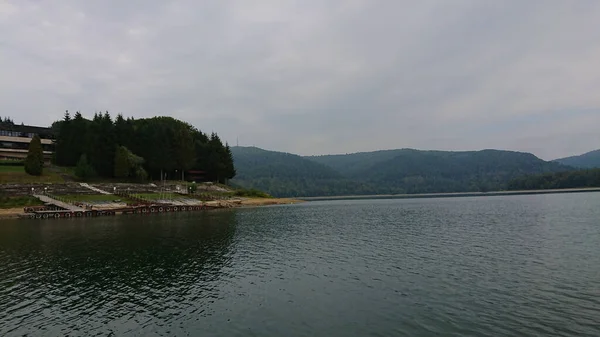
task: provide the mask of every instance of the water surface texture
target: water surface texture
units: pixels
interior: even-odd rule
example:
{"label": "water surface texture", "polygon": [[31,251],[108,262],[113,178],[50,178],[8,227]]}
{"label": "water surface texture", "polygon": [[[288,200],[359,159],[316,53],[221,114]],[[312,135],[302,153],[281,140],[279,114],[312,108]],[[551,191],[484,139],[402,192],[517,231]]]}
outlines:
{"label": "water surface texture", "polygon": [[199,213],[61,220],[7,221],[0,222],[0,336],[435,336],[600,336],[600,193],[581,194],[439,199],[333,201],[284,206]]}

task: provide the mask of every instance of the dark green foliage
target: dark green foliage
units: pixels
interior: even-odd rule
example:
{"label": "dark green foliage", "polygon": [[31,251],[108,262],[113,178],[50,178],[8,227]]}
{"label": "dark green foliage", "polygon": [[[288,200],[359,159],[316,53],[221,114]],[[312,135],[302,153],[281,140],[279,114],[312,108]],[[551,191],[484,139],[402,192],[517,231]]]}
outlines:
{"label": "dark green foliage", "polygon": [[322,165],[292,154],[268,151],[253,147],[235,147],[231,149],[237,173],[234,183],[242,187],[262,190],[276,197],[287,196],[324,196],[346,194],[372,194],[375,190],[365,184],[355,182],[345,178],[339,173],[332,169]]}
{"label": "dark green foliage", "polygon": [[14,122],[13,121],[10,117],[6,117],[2,118],[0,116],[0,126],[8,127],[13,126],[14,126]]}
{"label": "dark green foliage", "polygon": [[40,137],[38,135],[34,135],[29,145],[28,153],[24,163],[25,172],[31,175],[37,176],[41,176],[43,172],[43,167],[44,163],[43,158],[43,151]]}
{"label": "dark green foliage", "polygon": [[222,160],[224,164],[223,169],[224,167],[224,173],[223,173],[226,180],[226,181],[235,177],[237,173],[234,165],[233,156],[231,149],[227,143],[225,147],[223,154]]}
{"label": "dark green foliage", "polygon": [[85,181],[94,178],[97,174],[92,165],[88,162],[87,157],[84,153],[80,158],[75,168],[74,174],[79,178]]}
{"label": "dark green foliage", "polygon": [[216,133],[212,133],[206,145],[201,145],[200,147],[205,156],[205,161],[203,165],[208,173],[209,180],[221,183],[225,183],[236,175],[236,172],[234,167],[233,156],[228,145],[224,146],[218,135]]}
{"label": "dark green foliage", "polygon": [[114,125],[108,111],[104,115],[100,114],[95,115],[88,131],[88,148],[86,152],[89,157],[90,164],[93,166],[98,174],[103,177],[112,177],[114,170],[114,162],[116,147],[117,146]]}
{"label": "dark green foliage", "polygon": [[128,152],[126,148],[122,146],[118,146],[115,153],[115,158],[114,163],[115,161],[114,176],[117,178],[128,178],[130,173],[130,169],[128,157]]}
{"label": "dark green foliage", "polygon": [[409,149],[383,151],[336,156],[309,157],[331,167],[337,167],[350,178],[370,183],[379,186],[379,193],[430,193],[449,192],[488,191],[505,189],[507,181],[526,174],[565,171],[570,168],[556,163],[546,162],[528,153],[492,150],[456,152],[438,151],[421,151]]}
{"label": "dark green foliage", "polygon": [[319,196],[342,195],[384,194],[458,192],[503,190],[510,180],[525,174],[564,171],[571,169],[556,163],[546,162],[530,154],[517,152],[490,150],[463,152],[425,151],[406,149],[342,155],[311,157],[301,157],[261,150],[254,148],[234,148],[233,153],[238,173],[235,182],[242,186],[258,188],[276,196]]}
{"label": "dark green foliage", "polygon": [[241,189],[234,192],[234,196],[240,197],[255,198],[271,198],[273,197],[266,193],[256,189]]}
{"label": "dark green foliage", "polygon": [[581,155],[558,159],[553,161],[566,165],[578,168],[600,168],[600,150],[596,150]]}
{"label": "dark green foliage", "polygon": [[147,178],[147,174],[143,167],[144,159],[134,154],[125,147],[123,146],[118,146],[115,152],[115,169],[114,176],[121,179],[130,178],[135,178],[136,180],[143,181]]}
{"label": "dark green foliage", "polygon": [[524,176],[513,180],[508,183],[508,190],[523,190],[546,189],[584,188],[593,187],[600,187],[600,169],[590,169],[584,170],[563,172]]}
{"label": "dark green foliage", "polygon": [[57,137],[55,144],[55,163],[64,166],[73,166],[78,158],[73,159],[74,149],[73,149],[75,141],[72,135],[72,129],[70,113],[66,110],[64,120],[53,123],[52,128]]}
{"label": "dark green foliage", "polygon": [[[57,135],[55,161],[60,166],[74,166],[82,154],[86,154],[90,164],[101,177],[115,177],[125,178],[125,171],[127,171],[127,177],[145,181],[149,174],[156,179],[161,179],[161,173],[171,179],[181,179],[181,172],[191,169],[207,172],[209,180],[224,182],[236,175],[231,153],[226,145],[223,145],[216,134],[210,138],[205,134],[186,123],[170,117],[157,117],[137,120],[124,118],[119,114],[113,122],[108,112],[104,114],[97,113],[91,121],[84,119],[78,112],[73,119],[67,111],[64,120],[53,123],[53,129]],[[121,146],[127,148],[129,163],[127,170],[125,168],[124,153],[118,154],[117,149]],[[139,162],[133,165],[132,160]]]}
{"label": "dark green foliage", "polygon": [[345,176],[353,176],[362,171],[367,170],[376,165],[391,159],[395,157],[405,150],[381,150],[381,151],[354,153],[352,154],[338,155],[308,156],[305,158],[332,168],[338,172]]}

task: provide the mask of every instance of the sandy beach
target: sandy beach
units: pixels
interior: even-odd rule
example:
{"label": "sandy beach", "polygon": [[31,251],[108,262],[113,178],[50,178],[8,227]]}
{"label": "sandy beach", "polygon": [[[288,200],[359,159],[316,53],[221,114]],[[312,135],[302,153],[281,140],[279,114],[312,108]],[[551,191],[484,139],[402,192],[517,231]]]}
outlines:
{"label": "sandy beach", "polygon": [[4,219],[17,218],[19,214],[24,214],[24,210],[22,206],[18,208],[14,208],[0,209],[0,219]]}
{"label": "sandy beach", "polygon": [[241,206],[260,206],[275,205],[290,204],[294,204],[303,202],[302,200],[287,198],[248,198],[250,199],[245,199],[241,201]]}

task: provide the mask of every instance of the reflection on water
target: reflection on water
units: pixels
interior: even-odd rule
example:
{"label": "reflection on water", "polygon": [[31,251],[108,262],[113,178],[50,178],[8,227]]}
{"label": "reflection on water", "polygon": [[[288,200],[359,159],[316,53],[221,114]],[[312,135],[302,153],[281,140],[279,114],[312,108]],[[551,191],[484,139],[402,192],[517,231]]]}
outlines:
{"label": "reflection on water", "polygon": [[215,284],[220,277],[220,271],[231,257],[231,245],[235,231],[235,214],[231,212],[213,212],[194,217],[184,216],[112,217],[99,219],[31,221],[27,220],[0,225],[0,331],[16,335],[45,333],[58,336],[75,331],[105,334],[111,325],[121,332],[143,331],[146,325],[167,324],[181,314],[200,314],[209,307],[198,304],[210,303],[210,299],[218,296]]}

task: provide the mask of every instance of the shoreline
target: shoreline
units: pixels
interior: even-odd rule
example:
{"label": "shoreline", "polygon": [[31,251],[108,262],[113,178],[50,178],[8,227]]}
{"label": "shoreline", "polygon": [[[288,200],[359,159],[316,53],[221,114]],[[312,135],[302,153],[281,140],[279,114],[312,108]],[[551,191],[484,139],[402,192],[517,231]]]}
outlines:
{"label": "shoreline", "polygon": [[[247,199],[227,200],[207,202],[206,205],[217,206],[224,209],[229,208],[246,208],[266,206],[277,205],[295,204],[305,202],[301,200],[289,198],[245,198]],[[15,208],[0,208],[0,220],[13,219],[17,219],[26,214],[24,211],[24,207],[19,207]]]}
{"label": "shoreline", "polygon": [[18,208],[4,208],[0,209],[0,220],[9,219],[16,219],[20,217],[18,216],[25,214],[24,209],[24,207],[20,207]]}
{"label": "shoreline", "polygon": [[[600,192],[600,187],[598,188],[584,188],[562,189],[538,190],[505,191],[481,192],[432,193],[420,194],[399,194],[377,195],[326,196],[318,197],[278,198],[243,198],[231,200],[210,201],[205,204],[221,208],[247,208],[267,206],[295,204],[313,201],[357,200],[374,199],[413,199],[436,198],[480,197],[499,196],[530,195],[551,194],[584,193]],[[11,219],[16,219],[25,214],[24,207],[14,207],[12,208],[0,208],[0,220]]]}
{"label": "shoreline", "polygon": [[473,197],[503,196],[520,195],[556,194],[577,193],[583,193],[600,192],[600,187],[584,188],[560,189],[536,190],[504,191],[482,192],[463,192],[441,193],[402,194],[372,195],[331,196],[311,197],[298,197],[297,199],[304,201],[316,201],[339,200],[350,200],[373,199],[408,199],[431,198]]}

